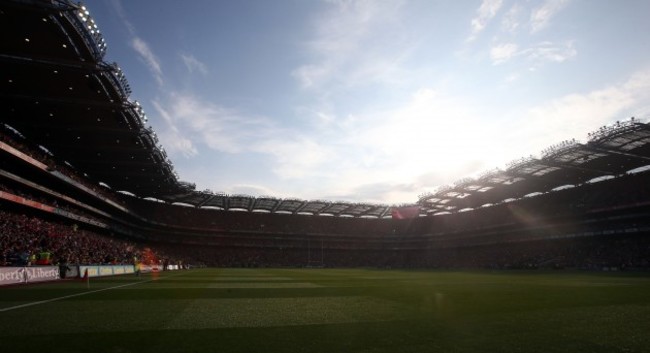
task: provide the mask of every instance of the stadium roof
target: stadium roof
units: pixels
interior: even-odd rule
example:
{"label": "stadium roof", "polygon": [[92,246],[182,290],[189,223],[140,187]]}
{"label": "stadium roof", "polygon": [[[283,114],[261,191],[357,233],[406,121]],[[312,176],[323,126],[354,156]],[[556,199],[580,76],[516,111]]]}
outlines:
{"label": "stadium roof", "polygon": [[182,190],[182,185],[178,182],[171,163],[152,129],[145,126],[147,119],[139,104],[129,100],[130,88],[117,64],[103,62],[106,45],[88,10],[84,6],[65,1],[3,1],[0,15],[0,29],[4,35],[0,57],[2,69],[1,99],[2,121],[31,141],[40,144],[56,158],[63,160],[82,173],[117,190],[126,190],[141,195],[162,195]]}
{"label": "stadium roof", "polygon": [[422,195],[418,203],[429,213],[454,212],[499,203],[511,199],[517,199],[533,194],[550,192],[555,189],[570,186],[576,186],[603,178],[621,176],[634,169],[650,165],[650,125],[638,121],[633,118],[624,122],[618,122],[614,125],[602,127],[589,135],[589,141],[584,145],[574,140],[561,142],[544,150],[540,158],[528,157],[513,161],[508,166],[506,170],[493,170],[476,179],[466,179],[458,181],[454,185],[441,188],[435,193]]}
{"label": "stadium roof", "polygon": [[176,195],[169,195],[165,197],[166,201],[192,205],[198,207],[211,208],[225,210],[241,210],[253,212],[262,212],[283,214],[333,215],[332,216],[367,217],[379,218],[387,216],[391,207],[386,205],[355,203],[340,201],[336,202],[316,200],[309,201],[291,198],[282,199],[269,196],[254,197],[247,195],[235,195],[217,194],[207,191],[193,192]]}
{"label": "stadium roof", "polygon": [[[30,141],[41,146],[61,162],[66,162],[95,182],[106,184],[114,190],[126,191],[142,197],[151,197],[172,203],[188,204],[197,207],[264,212],[382,218],[389,214],[392,206],[316,200],[312,201],[221,194],[208,191],[195,191],[193,184],[179,181],[172,165],[152,128],[147,126],[146,115],[138,103],[129,99],[130,91],[129,84],[117,64],[104,62],[106,45],[87,8],[69,1],[33,0],[29,1],[3,1],[0,7],[0,28],[4,36],[0,53],[0,112],[2,121]],[[650,128],[648,124],[633,119],[607,127],[603,127],[591,134],[586,144],[566,141],[545,150],[540,158],[529,157],[511,162],[507,169],[491,171],[476,179],[463,179],[434,193],[422,195],[418,202],[424,214],[434,214],[472,209],[551,190],[569,185],[580,185],[596,178],[621,176],[630,170],[650,164]]]}

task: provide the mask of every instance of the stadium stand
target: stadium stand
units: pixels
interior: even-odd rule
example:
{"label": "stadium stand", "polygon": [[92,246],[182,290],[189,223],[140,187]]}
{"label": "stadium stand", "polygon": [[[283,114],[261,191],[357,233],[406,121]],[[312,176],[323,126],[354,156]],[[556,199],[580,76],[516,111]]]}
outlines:
{"label": "stadium stand", "polygon": [[[105,44],[85,6],[68,1],[2,1],[0,27],[7,40],[2,44],[0,87],[0,225],[1,265],[24,265],[32,262],[32,254],[48,252],[47,263],[131,263],[134,257],[142,257],[148,247],[160,260],[216,266],[256,267],[291,266],[443,268],[505,268],[650,269],[650,173],[644,168],[650,165],[650,125],[634,118],[595,130],[585,145],[572,140],[547,148],[540,158],[528,157],[510,163],[507,169],[490,171],[476,179],[465,179],[420,197],[414,204],[396,206],[223,194],[196,190],[194,184],[178,180],[172,164],[148,123],[142,107],[129,99],[130,86],[116,64],[104,62]],[[403,206],[409,217],[390,217]]]}

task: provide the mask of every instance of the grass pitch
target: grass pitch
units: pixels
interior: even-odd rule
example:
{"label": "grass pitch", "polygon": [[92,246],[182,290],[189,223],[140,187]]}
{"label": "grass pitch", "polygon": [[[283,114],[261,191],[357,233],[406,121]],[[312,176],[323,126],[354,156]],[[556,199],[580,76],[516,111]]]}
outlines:
{"label": "grass pitch", "polygon": [[610,273],[397,271],[348,269],[203,269],[154,275],[91,279],[89,289],[84,282],[72,281],[0,288],[0,352],[229,352],[495,352],[650,352],[650,275],[644,274]]}

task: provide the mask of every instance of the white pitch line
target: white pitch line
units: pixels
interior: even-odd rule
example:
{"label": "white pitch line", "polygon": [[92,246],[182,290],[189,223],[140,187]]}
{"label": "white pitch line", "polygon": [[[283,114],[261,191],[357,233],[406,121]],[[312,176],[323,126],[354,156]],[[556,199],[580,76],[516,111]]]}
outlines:
{"label": "white pitch line", "polygon": [[0,312],[3,312],[21,308],[42,304],[48,303],[69,298],[85,295],[118,288],[155,281],[153,279],[149,280],[131,283],[126,284],[113,287],[106,288],[74,294],[61,297],[29,303],[15,306],[6,308],[0,309]]}

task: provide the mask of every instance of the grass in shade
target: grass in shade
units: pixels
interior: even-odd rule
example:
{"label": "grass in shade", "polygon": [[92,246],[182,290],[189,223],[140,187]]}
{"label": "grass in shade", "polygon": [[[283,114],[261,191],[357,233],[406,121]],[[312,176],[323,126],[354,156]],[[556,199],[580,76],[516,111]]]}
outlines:
{"label": "grass in shade", "polygon": [[156,275],[92,278],[88,289],[85,282],[72,281],[0,288],[0,352],[215,352],[597,352],[650,352],[650,276],[646,274],[611,273],[394,271],[358,269],[202,269],[182,272],[167,272]]}

